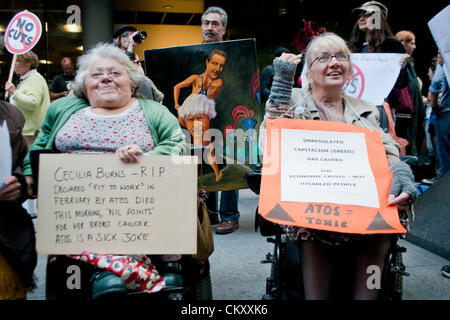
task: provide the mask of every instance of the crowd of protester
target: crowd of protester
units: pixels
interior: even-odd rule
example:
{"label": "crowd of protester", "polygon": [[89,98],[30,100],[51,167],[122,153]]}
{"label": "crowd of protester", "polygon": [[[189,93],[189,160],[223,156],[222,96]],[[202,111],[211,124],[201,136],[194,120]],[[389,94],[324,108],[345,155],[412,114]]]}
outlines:
{"label": "crowd of protester", "polygon": [[[112,44],[100,44],[78,58],[76,71],[70,57],[65,57],[60,61],[63,73],[54,78],[49,89],[47,82],[37,70],[39,58],[31,51],[17,57],[14,71],[19,76],[18,83],[6,82],[4,88],[8,96],[7,101],[0,101],[0,126],[5,120],[9,130],[12,153],[12,175],[2,182],[0,193],[0,299],[26,299],[26,293],[35,287],[33,272],[37,262],[33,224],[22,203],[36,198],[29,151],[43,149],[67,153],[98,153],[115,154],[124,162],[137,162],[141,154],[169,154],[181,152],[183,141],[180,124],[186,125],[189,114],[208,114],[209,111],[185,111],[180,122],[162,103],[164,95],[147,76],[135,51],[143,39],[136,38],[137,30],[131,26],[121,26],[114,31]],[[393,89],[385,99],[390,106],[397,136],[407,140],[405,155],[428,159],[437,175],[423,182],[431,184],[445,175],[450,167],[449,151],[450,95],[441,54],[437,52],[429,68],[430,88],[423,88],[423,81],[416,75],[414,53],[417,39],[412,31],[400,30],[394,34],[388,23],[389,9],[378,1],[369,1],[354,9],[355,25],[348,39],[327,31],[309,41],[304,53],[292,53],[282,46],[275,51],[273,63],[261,71],[261,97],[265,115],[260,131],[262,138],[267,119],[287,116],[299,117],[292,109],[294,105],[304,105],[309,119],[348,123],[378,130],[381,134],[393,180],[388,204],[398,207],[404,227],[408,228],[408,215],[411,203],[417,198],[416,182],[411,168],[400,159],[400,147],[378,123],[379,109],[372,103],[345,95],[341,89],[352,73],[350,53],[402,53],[401,70]],[[305,281],[305,295],[307,299],[328,299],[333,281],[333,268],[340,263],[339,253],[342,247],[350,248],[354,254],[352,261],[344,261],[355,268],[353,299],[376,299],[378,292],[365,287],[366,265],[382,265],[390,243],[389,235],[365,236],[322,231],[300,227],[283,226],[284,230],[296,245],[304,263],[301,272]],[[217,223],[216,234],[232,233],[239,228],[238,190],[222,191],[219,204],[217,192],[209,193],[207,205],[212,225]],[[219,7],[209,7],[202,16],[202,33],[203,43],[224,41],[228,19],[227,13]],[[215,81],[205,70],[205,83],[197,74],[189,84],[200,98],[211,100],[208,83]],[[159,291],[163,280],[150,262],[144,270],[132,270],[132,272],[146,272],[152,281],[138,284]],[[307,78],[310,85],[302,88],[296,78],[297,66],[302,63],[308,66]],[[89,253],[70,258],[83,260],[99,268],[98,260],[89,261]],[[121,134],[112,144],[107,128],[112,126]],[[379,28],[369,27],[368,22],[375,14],[381,19]],[[103,267],[109,276],[115,277],[113,268]],[[216,167],[215,171],[217,181],[223,177]],[[443,274],[449,276],[449,267],[444,265]],[[227,56],[216,52],[217,57],[225,61]],[[102,86],[106,83],[110,88],[106,95]],[[125,264],[131,257],[118,257]],[[130,285],[130,275],[121,286]],[[94,118],[97,122],[95,127],[87,120]],[[210,140],[198,142],[203,145],[210,145]],[[130,123],[143,123],[136,127]],[[135,263],[145,263],[137,259]],[[345,113],[348,108],[354,111]]]}

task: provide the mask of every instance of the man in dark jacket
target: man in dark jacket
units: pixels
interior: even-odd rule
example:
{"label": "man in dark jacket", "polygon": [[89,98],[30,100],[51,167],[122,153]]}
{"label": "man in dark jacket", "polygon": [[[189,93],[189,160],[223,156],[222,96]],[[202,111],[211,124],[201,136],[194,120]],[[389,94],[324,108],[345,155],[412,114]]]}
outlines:
{"label": "man in dark jacket", "polygon": [[75,77],[74,67],[72,61],[69,57],[64,57],[61,61],[61,66],[63,73],[56,76],[52,82],[51,86],[49,90],[50,97],[52,101],[63,97],[67,96],[72,88]]}
{"label": "man in dark jacket", "polygon": [[[210,192],[206,203],[210,219],[212,224],[217,224],[220,216],[220,222],[216,229],[216,234],[226,234],[234,232],[239,226],[239,220],[240,214],[238,208],[239,190],[227,190],[221,192],[219,211],[217,210],[218,204],[218,192]],[[227,13],[221,7],[209,7],[204,12],[201,18],[201,32],[204,44],[206,43],[219,42],[224,41],[228,19]]]}

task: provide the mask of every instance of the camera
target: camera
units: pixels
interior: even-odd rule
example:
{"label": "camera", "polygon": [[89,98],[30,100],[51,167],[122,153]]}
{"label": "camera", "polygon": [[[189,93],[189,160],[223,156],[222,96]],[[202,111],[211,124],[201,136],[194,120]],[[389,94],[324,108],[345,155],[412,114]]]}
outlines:
{"label": "camera", "polygon": [[146,31],[139,31],[138,33],[133,36],[133,41],[136,42],[141,42],[147,38],[147,34]]}

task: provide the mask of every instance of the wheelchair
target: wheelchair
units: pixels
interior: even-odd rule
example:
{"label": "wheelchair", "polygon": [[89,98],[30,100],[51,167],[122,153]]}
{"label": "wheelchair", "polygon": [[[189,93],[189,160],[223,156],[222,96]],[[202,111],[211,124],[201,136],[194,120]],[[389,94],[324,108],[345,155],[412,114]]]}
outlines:
{"label": "wheelchair", "polygon": [[[280,226],[265,219],[259,215],[257,206],[255,213],[255,231],[259,231],[262,236],[267,237],[268,243],[273,243],[274,247],[273,251],[268,253],[265,258],[260,262],[264,264],[271,263],[271,269],[270,274],[266,279],[266,291],[261,300],[305,300],[303,281],[301,270],[302,264],[301,259],[295,244],[289,239]],[[377,299],[384,301],[393,301],[402,300],[403,288],[403,276],[409,276],[403,263],[402,255],[407,249],[398,245],[398,235],[392,235],[390,248],[386,257],[381,282],[381,289]],[[262,164],[258,164],[253,172],[248,173],[246,176],[247,183],[250,189],[259,196]],[[349,295],[350,293],[345,283],[338,281],[334,287],[340,289],[332,293],[332,298],[341,299]],[[343,274],[349,270],[340,270]],[[347,277],[341,277],[342,280]]]}
{"label": "wheelchair", "polygon": [[[128,291],[125,293],[110,293],[97,297],[92,297],[92,282],[95,275],[100,269],[82,261],[73,259],[67,256],[61,255],[49,255],[46,270],[46,300],[98,300],[111,299],[152,300],[212,300],[212,295],[210,269],[208,259],[201,264],[193,263],[187,256],[182,256],[181,259],[173,262],[164,262],[153,259],[154,264],[162,277],[169,280],[172,283],[162,290],[154,293]],[[67,286],[69,276],[68,271],[70,266],[76,266],[79,268],[81,277],[80,288],[73,289]]]}

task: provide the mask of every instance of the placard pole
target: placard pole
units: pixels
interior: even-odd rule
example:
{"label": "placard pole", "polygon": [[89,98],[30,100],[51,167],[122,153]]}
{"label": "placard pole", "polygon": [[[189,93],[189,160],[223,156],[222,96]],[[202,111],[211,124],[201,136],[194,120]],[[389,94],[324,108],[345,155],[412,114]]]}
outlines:
{"label": "placard pole", "polygon": [[[14,53],[12,61],[8,78],[8,81],[11,81],[12,79],[15,67],[16,59],[17,59],[17,55],[15,54]],[[5,100],[7,100],[9,96],[9,91],[6,91],[5,96]]]}

